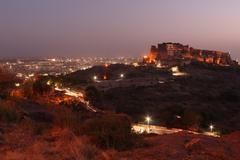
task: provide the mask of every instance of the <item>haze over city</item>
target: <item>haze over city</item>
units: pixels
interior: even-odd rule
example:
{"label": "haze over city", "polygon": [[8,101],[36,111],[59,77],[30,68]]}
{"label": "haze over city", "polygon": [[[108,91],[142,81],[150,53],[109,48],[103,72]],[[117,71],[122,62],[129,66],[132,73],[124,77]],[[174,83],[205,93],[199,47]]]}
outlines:
{"label": "haze over city", "polygon": [[27,0],[1,0],[0,3],[0,58],[15,57],[53,57],[57,56],[72,57],[83,57],[90,56],[115,57],[122,56],[137,57],[148,53],[150,45],[168,41],[186,44],[199,48],[225,51],[230,52],[233,58],[240,58],[240,49],[239,45],[240,39],[240,23],[239,19],[240,15],[240,1],[236,0],[204,0],[200,1],[190,0],[147,0],[64,0],[43,0],[39,1]]}

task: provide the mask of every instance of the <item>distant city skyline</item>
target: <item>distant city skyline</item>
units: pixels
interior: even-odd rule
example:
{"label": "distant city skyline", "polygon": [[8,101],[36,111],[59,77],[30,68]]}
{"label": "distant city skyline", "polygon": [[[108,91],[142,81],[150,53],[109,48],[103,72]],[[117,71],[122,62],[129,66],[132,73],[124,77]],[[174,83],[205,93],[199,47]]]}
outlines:
{"label": "distant city skyline", "polygon": [[151,45],[164,42],[178,42],[183,44],[187,44],[195,48],[230,52],[233,58],[240,58],[240,21],[238,20],[240,16],[240,1],[236,0],[204,0],[200,1],[192,0],[122,0],[0,0],[0,58],[51,57],[117,57],[124,56],[133,57],[142,56],[148,53]]}

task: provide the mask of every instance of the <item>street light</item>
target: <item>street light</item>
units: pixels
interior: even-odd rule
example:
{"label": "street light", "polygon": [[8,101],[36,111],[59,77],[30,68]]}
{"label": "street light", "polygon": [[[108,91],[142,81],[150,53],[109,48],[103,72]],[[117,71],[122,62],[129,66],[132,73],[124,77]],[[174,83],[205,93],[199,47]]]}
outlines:
{"label": "street light", "polygon": [[51,85],[51,81],[49,79],[47,82],[47,85],[51,86],[49,85]]}
{"label": "street light", "polygon": [[151,118],[152,117],[148,116],[144,119],[147,121],[148,129],[148,134],[150,131],[150,124]]}
{"label": "street light", "polygon": [[211,132],[213,132],[214,126],[211,124],[209,127]]}
{"label": "street light", "polygon": [[120,74],[120,78],[124,78],[124,74]]}
{"label": "street light", "polygon": [[17,87],[20,87],[20,83],[15,83],[16,88]]}
{"label": "street light", "polygon": [[107,63],[103,65],[106,67],[106,69],[109,65]]}
{"label": "street light", "polygon": [[105,80],[107,80],[107,76],[105,74],[103,78]]}
{"label": "street light", "polygon": [[93,76],[93,79],[96,80],[97,80],[97,76]]}

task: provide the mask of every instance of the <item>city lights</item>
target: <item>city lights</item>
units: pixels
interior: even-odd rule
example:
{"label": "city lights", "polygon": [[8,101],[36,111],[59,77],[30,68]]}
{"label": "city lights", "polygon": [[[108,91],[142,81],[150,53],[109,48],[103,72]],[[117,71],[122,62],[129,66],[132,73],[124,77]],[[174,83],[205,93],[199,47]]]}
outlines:
{"label": "city lights", "polygon": [[[37,75],[38,74],[42,75],[45,74],[51,75],[55,76],[64,75],[80,70],[85,70],[90,68],[96,65],[100,65],[100,64],[107,69],[111,64],[125,64],[123,63],[132,64],[137,64],[138,59],[136,58],[129,58],[125,57],[117,58],[108,58],[98,57],[90,58],[92,57],[85,58],[81,57],[83,58],[76,58],[78,59],[70,58],[63,58],[41,59],[34,59],[30,60],[26,59],[21,59],[21,63],[11,62],[6,61],[0,62],[0,65],[7,66],[5,67],[17,73],[16,77],[21,78],[25,77],[24,78],[28,79],[34,76],[33,73]],[[42,73],[43,69],[44,73]],[[40,70],[41,73],[39,73]]]}
{"label": "city lights", "polygon": [[21,78],[23,77],[23,74],[22,73],[18,73],[17,72],[16,77]]}
{"label": "city lights", "polygon": [[20,83],[15,83],[16,88],[17,87],[20,87]]}
{"label": "city lights", "polygon": [[54,58],[49,60],[53,61],[51,62],[56,62],[56,59]]}
{"label": "city lights", "polygon": [[144,55],[143,58],[146,59],[149,57],[146,55]]}
{"label": "city lights", "polygon": [[134,63],[132,64],[134,67],[138,67],[140,65],[138,63]]}
{"label": "city lights", "polygon": [[30,77],[34,77],[34,73],[30,74],[28,76]]}

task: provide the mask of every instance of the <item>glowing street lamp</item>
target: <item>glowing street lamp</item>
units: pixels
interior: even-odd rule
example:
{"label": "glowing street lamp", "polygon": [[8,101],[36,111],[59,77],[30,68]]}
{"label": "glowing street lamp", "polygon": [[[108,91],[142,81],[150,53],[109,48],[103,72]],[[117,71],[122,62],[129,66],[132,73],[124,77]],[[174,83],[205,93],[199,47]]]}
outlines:
{"label": "glowing street lamp", "polygon": [[49,85],[51,85],[51,81],[49,81],[51,80],[47,81],[47,85],[51,86]]}
{"label": "glowing street lamp", "polygon": [[107,63],[103,65],[106,67],[106,69],[109,65]]}
{"label": "glowing street lamp", "polygon": [[17,87],[20,87],[20,83],[15,83],[16,88]]}
{"label": "glowing street lamp", "polygon": [[148,134],[150,131],[150,124],[151,118],[152,117],[148,116],[144,119],[147,121],[148,129]]}
{"label": "glowing street lamp", "polygon": [[107,80],[107,76],[105,74],[103,78],[105,80]]}
{"label": "glowing street lamp", "polygon": [[213,132],[214,126],[211,124],[209,127],[211,132]]}
{"label": "glowing street lamp", "polygon": [[124,78],[124,74],[120,74],[120,78]]}
{"label": "glowing street lamp", "polygon": [[93,76],[93,80],[97,80],[97,76]]}

